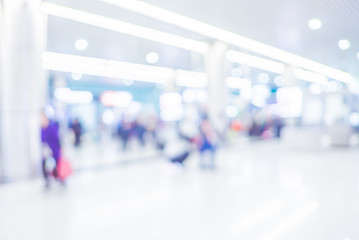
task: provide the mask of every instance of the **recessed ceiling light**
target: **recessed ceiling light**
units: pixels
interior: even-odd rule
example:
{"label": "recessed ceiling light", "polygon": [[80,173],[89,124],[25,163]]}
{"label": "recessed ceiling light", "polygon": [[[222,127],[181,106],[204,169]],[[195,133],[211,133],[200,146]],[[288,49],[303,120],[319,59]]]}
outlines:
{"label": "recessed ceiling light", "polygon": [[243,73],[241,69],[239,68],[233,68],[231,71],[231,76],[240,78],[241,76],[242,78]]}
{"label": "recessed ceiling light", "polygon": [[339,48],[343,50],[349,49],[350,48],[350,44],[349,40],[345,39],[343,39],[339,41],[338,44]]}
{"label": "recessed ceiling light", "polygon": [[124,78],[123,83],[125,86],[129,86],[133,85],[134,81],[134,80],[129,79],[125,79]]}
{"label": "recessed ceiling light", "polygon": [[146,57],[146,61],[149,63],[153,64],[157,62],[158,62],[159,58],[159,55],[158,54],[154,52],[151,52],[147,54]]}
{"label": "recessed ceiling light", "polygon": [[277,76],[274,78],[274,82],[277,87],[281,87],[284,86],[285,82],[285,79],[281,76]]}
{"label": "recessed ceiling light", "polygon": [[326,86],[326,91],[329,92],[337,92],[342,89],[342,85],[338,82],[334,81],[330,81]]}
{"label": "recessed ceiling light", "polygon": [[357,54],[357,58],[359,61],[359,51]]}
{"label": "recessed ceiling light", "polygon": [[72,73],[72,79],[75,80],[80,80],[82,78],[82,74],[80,73]]}
{"label": "recessed ceiling light", "polygon": [[260,75],[259,73],[258,80],[259,82],[263,84],[264,84],[268,83],[270,79],[269,75],[265,73],[261,73]]}
{"label": "recessed ceiling light", "polygon": [[311,84],[309,88],[310,92],[315,95],[318,95],[322,93],[322,87],[318,84],[314,84],[316,83],[312,84]]}
{"label": "recessed ceiling light", "polygon": [[75,42],[75,47],[76,49],[81,51],[86,49],[88,47],[88,43],[87,41],[83,39],[80,39]]}
{"label": "recessed ceiling light", "polygon": [[166,88],[167,85],[164,83],[157,83],[156,86],[157,88],[162,90]]}
{"label": "recessed ceiling light", "polygon": [[322,24],[320,20],[318,19],[311,19],[308,23],[309,28],[313,30],[317,30],[321,28]]}

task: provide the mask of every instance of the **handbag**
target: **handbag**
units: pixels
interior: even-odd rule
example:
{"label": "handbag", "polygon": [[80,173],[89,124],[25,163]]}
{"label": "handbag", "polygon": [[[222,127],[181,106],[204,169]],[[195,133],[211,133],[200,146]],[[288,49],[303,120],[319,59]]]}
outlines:
{"label": "handbag", "polygon": [[70,163],[66,158],[62,156],[59,160],[58,162],[57,171],[57,177],[62,180],[64,180],[71,175],[73,171]]}

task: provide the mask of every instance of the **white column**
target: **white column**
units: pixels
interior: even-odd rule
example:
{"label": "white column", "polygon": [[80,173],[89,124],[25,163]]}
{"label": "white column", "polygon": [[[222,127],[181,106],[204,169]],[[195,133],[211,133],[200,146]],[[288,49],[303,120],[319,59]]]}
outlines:
{"label": "white column", "polygon": [[0,119],[1,132],[0,133],[0,159],[2,168],[1,175],[6,180],[14,180],[31,176],[39,172],[41,159],[40,150],[40,121],[39,114],[44,102],[46,83],[45,73],[41,66],[41,57],[45,47],[45,22],[44,17],[41,11],[41,0],[3,0],[1,21],[3,25],[1,30],[1,34],[3,42],[2,62],[3,75],[0,84],[0,94],[1,98],[0,107],[1,114]]}
{"label": "white column", "polygon": [[[295,77],[295,71],[296,67],[289,65],[287,65],[283,74],[282,75],[282,76],[285,80],[284,87],[299,87],[301,86],[300,81],[303,81]],[[300,118],[291,119],[287,119],[286,121],[286,125],[289,127],[290,126],[301,126],[302,124],[302,117],[298,117]],[[302,114],[305,110],[305,107],[304,92],[303,95],[303,99],[302,110]]]}
{"label": "white column", "polygon": [[[3,43],[4,45],[3,22],[4,22],[3,13],[2,1],[0,1],[0,69],[4,69],[3,60],[4,56],[3,51],[4,53]],[[4,174],[5,176],[5,171],[4,169],[5,167],[2,154],[1,153],[3,152],[1,144],[1,139],[0,142],[0,183],[3,179]],[[0,87],[0,118],[3,114],[1,107],[3,102],[3,100],[4,98]],[[0,86],[4,85],[3,84],[4,78],[4,72],[2,71],[0,71]],[[0,122],[0,140],[3,133],[1,125],[1,120]]]}
{"label": "white column", "polygon": [[205,70],[208,76],[208,114],[210,119],[218,130],[222,130],[223,124],[225,120],[225,109],[228,102],[228,90],[225,84],[225,79],[228,73],[230,65],[230,62],[225,59],[225,53],[228,48],[227,44],[220,42],[215,42],[211,44],[209,49],[205,56]]}

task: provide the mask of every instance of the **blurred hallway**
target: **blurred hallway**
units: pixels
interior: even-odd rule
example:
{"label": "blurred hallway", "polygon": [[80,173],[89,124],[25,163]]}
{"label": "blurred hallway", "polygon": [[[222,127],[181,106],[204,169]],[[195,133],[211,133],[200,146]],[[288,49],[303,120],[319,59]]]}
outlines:
{"label": "blurred hallway", "polygon": [[310,239],[322,240],[351,239],[359,239],[359,193],[359,165],[357,161],[359,149],[355,148],[346,149],[336,148],[324,151],[301,152],[283,150],[282,142],[270,141],[268,142],[241,142],[237,148],[224,148],[219,151],[217,160],[218,166],[215,170],[199,170],[197,153],[190,156],[184,168],[171,164],[161,157],[147,158],[128,164],[96,171],[79,171],[70,178],[66,188],[55,183],[48,191],[44,191],[42,179],[24,182],[19,182],[0,186],[0,240],[21,239],[55,240],[66,239],[194,239],[258,239],[262,240],[287,239],[295,240]]}
{"label": "blurred hallway", "polygon": [[359,43],[359,1],[319,0],[195,0],[0,0],[0,240],[128,240],[238,240],[359,240]]}

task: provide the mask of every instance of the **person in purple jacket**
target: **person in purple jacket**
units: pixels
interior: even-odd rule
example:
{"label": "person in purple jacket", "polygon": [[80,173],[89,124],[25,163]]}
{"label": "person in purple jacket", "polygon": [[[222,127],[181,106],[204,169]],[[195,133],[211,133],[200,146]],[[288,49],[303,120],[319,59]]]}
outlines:
{"label": "person in purple jacket", "polygon": [[[45,179],[46,183],[46,187],[49,187],[50,181],[49,177],[52,175],[57,179],[57,173],[56,169],[58,162],[60,158],[60,153],[61,149],[59,135],[59,126],[57,122],[50,120],[43,112],[41,115],[41,139],[44,151],[43,155],[42,164],[43,175]],[[53,170],[49,173],[49,158],[53,158],[54,162]]]}

